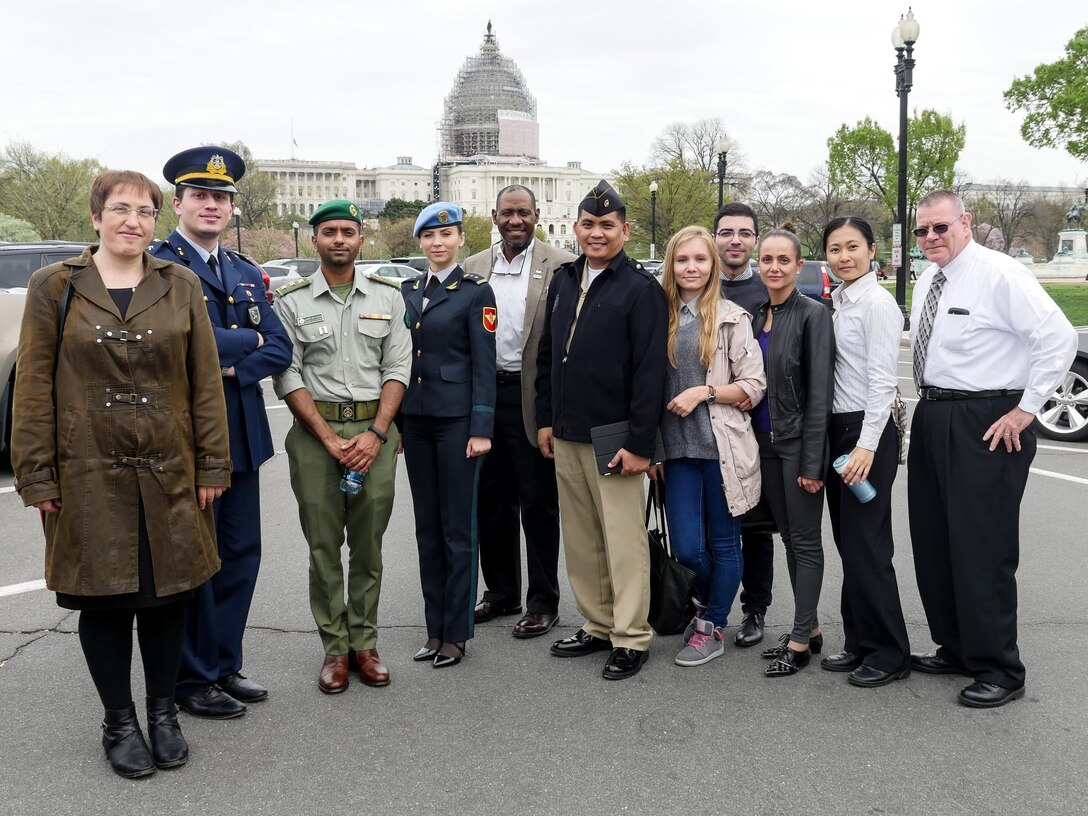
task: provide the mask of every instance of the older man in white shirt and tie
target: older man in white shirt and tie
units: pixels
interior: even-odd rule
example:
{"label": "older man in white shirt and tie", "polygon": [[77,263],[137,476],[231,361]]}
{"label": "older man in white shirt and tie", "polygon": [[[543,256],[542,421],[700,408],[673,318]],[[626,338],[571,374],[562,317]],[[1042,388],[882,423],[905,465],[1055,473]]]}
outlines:
{"label": "older man in white shirt and tie", "polygon": [[1019,507],[1037,445],[1031,421],[1065,376],[1077,350],[1076,334],[1067,318],[1022,263],[972,241],[972,217],[955,193],[937,190],[918,203],[916,237],[931,266],[922,274],[914,291],[911,341],[920,400],[913,418],[908,464],[909,519],[919,590],[937,651],[912,655],[912,668],[923,673],[970,675],[976,681],[959,692],[959,702],[970,707],[997,707],[1024,696],[1025,670],[1018,652],[1016,570],[1019,559]]}

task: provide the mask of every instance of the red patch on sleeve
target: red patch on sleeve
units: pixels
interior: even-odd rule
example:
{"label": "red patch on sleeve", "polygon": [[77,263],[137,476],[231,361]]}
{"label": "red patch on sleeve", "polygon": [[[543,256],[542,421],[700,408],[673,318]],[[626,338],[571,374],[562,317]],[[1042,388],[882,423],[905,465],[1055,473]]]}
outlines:
{"label": "red patch on sleeve", "polygon": [[482,319],[483,325],[488,332],[495,333],[497,328],[497,312],[495,307],[483,307]]}

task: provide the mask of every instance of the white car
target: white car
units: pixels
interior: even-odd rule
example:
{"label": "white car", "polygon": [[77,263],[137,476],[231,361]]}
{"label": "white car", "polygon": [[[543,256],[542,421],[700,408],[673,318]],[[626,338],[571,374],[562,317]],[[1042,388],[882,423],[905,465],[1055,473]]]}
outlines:
{"label": "white car", "polygon": [[404,282],[413,280],[423,274],[418,270],[405,264],[391,263],[385,263],[377,264],[358,260],[355,264],[356,269],[364,273],[377,275],[400,285]]}

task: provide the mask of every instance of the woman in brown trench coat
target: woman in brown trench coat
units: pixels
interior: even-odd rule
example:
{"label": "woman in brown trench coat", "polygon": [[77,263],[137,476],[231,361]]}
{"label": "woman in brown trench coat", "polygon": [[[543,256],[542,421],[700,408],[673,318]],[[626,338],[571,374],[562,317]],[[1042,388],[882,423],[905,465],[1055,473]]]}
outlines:
{"label": "woman in brown trench coat", "polygon": [[[90,196],[92,222],[101,242],[76,258],[38,270],[29,282],[18,350],[11,449],[16,486],[24,503],[42,510],[46,541],[45,578],[61,607],[80,610],[79,636],[87,664],[105,709],[102,742],[114,771],[134,778],[186,762],[189,750],[178,726],[173,697],[183,640],[186,598],[219,568],[211,503],[229,484],[231,469],[224,398],[215,342],[200,284],[192,271],[146,254],[162,197],[159,187],[138,172],[109,171],[96,178]],[[144,666],[150,751],[136,719],[130,681],[134,617]]]}

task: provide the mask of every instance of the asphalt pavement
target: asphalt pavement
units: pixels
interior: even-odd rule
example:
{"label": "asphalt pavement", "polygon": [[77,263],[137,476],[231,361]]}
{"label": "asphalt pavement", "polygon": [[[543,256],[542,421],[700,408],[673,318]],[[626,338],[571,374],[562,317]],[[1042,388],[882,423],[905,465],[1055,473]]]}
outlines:
{"label": "asphalt pavement", "polygon": [[[0,470],[0,777],[0,814],[409,814],[767,813],[872,814],[1076,814],[1088,813],[1088,719],[1081,659],[1088,650],[1084,519],[1088,502],[1088,444],[1041,443],[1022,507],[1019,642],[1028,673],[1026,698],[996,710],[968,710],[955,702],[965,678],[916,674],[882,689],[858,689],[814,663],[793,678],[764,679],[759,651],[730,645],[739,610],[732,611],[726,655],[700,668],[675,666],[678,637],[655,638],[646,667],[634,679],[608,683],[599,676],[606,654],[562,661],[547,654],[551,636],[529,641],[511,638],[512,616],[480,626],[461,665],[440,672],[410,659],[425,639],[408,484],[400,466],[397,503],[384,547],[385,565],[378,648],[392,671],[392,685],[375,690],[355,681],[343,695],[323,696],[315,683],[323,652],[307,604],[307,549],[301,535],[282,451],[262,469],[264,557],[246,639],[245,672],[270,688],[270,697],[237,721],[211,722],[180,715],[192,752],[187,766],[130,782],[112,774],[99,743],[101,710],[79,649],[76,614],[57,608],[52,593],[40,588],[43,546],[39,520],[11,491],[11,469]],[[916,589],[907,525],[905,467],[894,486],[895,563],[913,649],[933,648]],[[843,644],[838,604],[841,570],[825,517],[826,568],[820,618],[829,653]],[[781,546],[777,546],[775,601],[768,614],[768,642],[789,628],[793,611]],[[560,638],[582,624],[563,574]],[[281,446],[291,415],[266,388],[274,437]],[[903,395],[912,395],[908,351],[900,354]],[[134,691],[143,695],[138,656],[134,661]]]}

